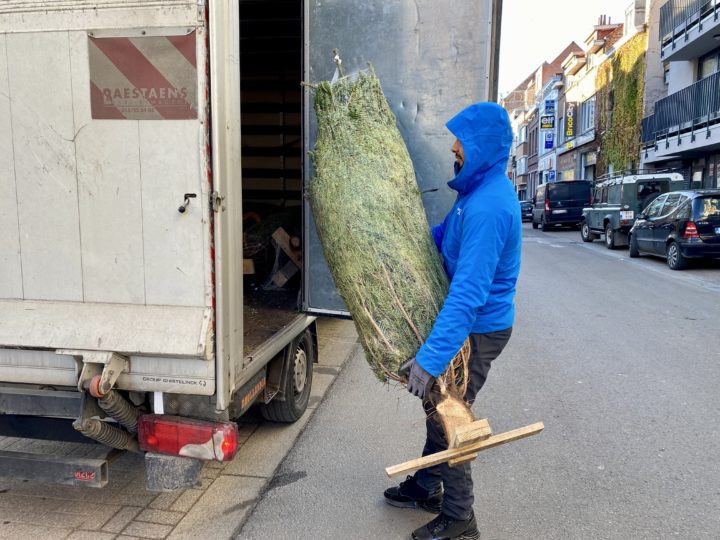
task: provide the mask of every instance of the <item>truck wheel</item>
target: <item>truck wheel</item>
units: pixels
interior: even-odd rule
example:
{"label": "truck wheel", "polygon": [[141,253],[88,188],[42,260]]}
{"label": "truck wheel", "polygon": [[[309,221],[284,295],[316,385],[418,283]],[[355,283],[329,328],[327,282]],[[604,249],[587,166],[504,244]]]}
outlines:
{"label": "truck wheel", "polygon": [[615,242],[615,238],[614,231],[611,224],[607,224],[605,231],[605,244],[608,249],[612,250],[616,248]]}
{"label": "truck wheel", "polygon": [[532,224],[532,228],[536,230],[538,229],[538,225],[533,219]]}
{"label": "truck wheel", "polygon": [[638,258],[640,255],[636,237],[632,234],[629,239],[629,257],[632,258]]}
{"label": "truck wheel", "polygon": [[673,241],[667,247],[666,256],[667,254],[667,263],[670,269],[675,270],[681,270],[685,269],[688,265],[688,260],[683,256],[681,251],[677,243]]}
{"label": "truck wheel", "polygon": [[283,401],[274,400],[260,408],[262,416],[266,419],[274,422],[289,423],[295,422],[303,415],[307,408],[311,390],[313,371],[313,365],[316,359],[316,353],[310,331],[306,330],[292,342],[288,348],[289,354]]}
{"label": "truck wheel", "polygon": [[544,216],[542,219],[541,217],[541,222],[540,227],[543,232],[545,232],[548,230],[548,226],[545,222]]}
{"label": "truck wheel", "polygon": [[581,237],[584,243],[585,242],[589,242],[589,243],[594,241],[594,236],[590,230],[589,225],[585,222],[584,221],[581,225]]}

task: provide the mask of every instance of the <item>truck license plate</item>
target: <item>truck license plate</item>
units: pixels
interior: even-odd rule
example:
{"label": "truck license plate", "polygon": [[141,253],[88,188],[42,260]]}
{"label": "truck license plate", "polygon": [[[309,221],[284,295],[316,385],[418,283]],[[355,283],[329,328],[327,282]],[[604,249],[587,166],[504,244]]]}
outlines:
{"label": "truck license plate", "polygon": [[567,210],[563,209],[559,210],[553,210],[552,214],[563,214],[567,213]]}
{"label": "truck license plate", "polygon": [[632,211],[620,211],[620,219],[625,220],[632,220],[634,217],[634,212]]}

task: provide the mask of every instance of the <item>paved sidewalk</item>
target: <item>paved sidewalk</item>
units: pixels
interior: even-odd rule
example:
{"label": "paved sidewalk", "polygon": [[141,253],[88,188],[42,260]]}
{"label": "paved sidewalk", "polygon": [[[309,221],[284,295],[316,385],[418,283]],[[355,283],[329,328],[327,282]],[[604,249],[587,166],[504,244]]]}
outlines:
{"label": "paved sidewalk", "polygon": [[[227,464],[208,462],[203,470],[201,483],[192,489],[158,494],[144,490],[144,468],[142,456],[127,453],[110,465],[110,484],[104,489],[94,489],[55,485],[0,478],[0,538],[25,539],[91,539],[95,540],[141,538],[173,539],[202,537],[216,539],[233,537],[268,487],[292,480],[274,476],[278,467],[323,399],[347,359],[358,351],[357,336],[352,322],[326,319],[319,321],[319,364],[315,366],[312,392],[307,413],[297,422],[291,425],[270,424],[252,414],[240,420],[241,446],[234,460]],[[0,446],[18,450],[18,446],[28,442],[0,437]],[[34,451],[49,443],[36,440]]]}

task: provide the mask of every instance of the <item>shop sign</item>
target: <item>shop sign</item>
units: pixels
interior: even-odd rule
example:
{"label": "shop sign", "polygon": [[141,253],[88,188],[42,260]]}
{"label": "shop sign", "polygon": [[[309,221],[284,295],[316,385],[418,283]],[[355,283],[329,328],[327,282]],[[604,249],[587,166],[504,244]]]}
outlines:
{"label": "shop sign", "polygon": [[549,132],[544,134],[544,148],[547,149],[552,149],[554,146],[554,136],[555,136],[554,132]]}
{"label": "shop sign", "polygon": [[565,138],[568,139],[574,138],[576,135],[576,105],[573,103],[568,103],[567,105],[565,125]]}
{"label": "shop sign", "polygon": [[540,117],[540,129],[555,129],[555,115],[544,115]]}

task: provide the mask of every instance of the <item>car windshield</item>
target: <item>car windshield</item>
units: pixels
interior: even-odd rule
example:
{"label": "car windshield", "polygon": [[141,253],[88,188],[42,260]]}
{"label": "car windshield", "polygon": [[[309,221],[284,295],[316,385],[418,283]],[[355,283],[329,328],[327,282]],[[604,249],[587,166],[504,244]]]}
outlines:
{"label": "car windshield", "polygon": [[706,197],[695,198],[693,205],[696,220],[706,220],[710,218],[720,218],[720,196],[710,196]]}
{"label": "car windshield", "polygon": [[559,200],[589,199],[589,193],[590,189],[588,184],[584,182],[580,183],[569,182],[567,183],[549,184],[549,190],[552,200]]}

